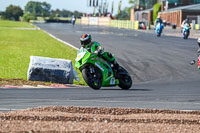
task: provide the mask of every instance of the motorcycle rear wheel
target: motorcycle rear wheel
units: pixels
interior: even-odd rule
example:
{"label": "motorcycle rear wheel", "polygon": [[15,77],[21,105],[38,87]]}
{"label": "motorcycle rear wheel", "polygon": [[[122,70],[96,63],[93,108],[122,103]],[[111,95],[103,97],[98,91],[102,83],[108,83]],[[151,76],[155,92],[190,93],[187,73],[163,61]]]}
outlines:
{"label": "motorcycle rear wheel", "polygon": [[[82,70],[82,75],[85,81],[88,85],[90,87],[94,89],[95,90],[99,90],[101,88],[102,82],[102,74],[100,70],[94,67],[90,66],[86,67]],[[92,74],[91,71],[89,67],[92,67],[94,71]]]}

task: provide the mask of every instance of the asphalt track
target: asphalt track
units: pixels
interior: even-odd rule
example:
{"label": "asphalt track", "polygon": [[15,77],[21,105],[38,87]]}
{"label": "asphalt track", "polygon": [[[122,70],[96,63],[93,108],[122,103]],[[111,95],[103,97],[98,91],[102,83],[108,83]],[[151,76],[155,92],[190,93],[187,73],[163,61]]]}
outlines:
{"label": "asphalt track", "polygon": [[69,43],[76,47],[80,47],[79,37],[84,33],[88,33],[91,34],[93,39],[99,42],[103,46],[105,50],[114,53],[118,62],[129,71],[133,80],[133,85],[131,89],[126,91],[116,87],[103,88],[97,91],[93,90],[88,87],[78,88],[37,89],[0,89],[0,110],[5,111],[17,109],[24,109],[29,107],[33,107],[55,105],[93,106],[117,107],[138,108],[174,109],[179,110],[200,110],[200,73],[196,65],[193,66],[189,65],[190,61],[197,58],[196,52],[198,47],[195,39],[184,40],[180,37],[166,36],[157,37],[153,34],[138,31],[95,26],[80,25],[76,25],[73,27],[69,24],[37,24],[37,26],[60,39]]}

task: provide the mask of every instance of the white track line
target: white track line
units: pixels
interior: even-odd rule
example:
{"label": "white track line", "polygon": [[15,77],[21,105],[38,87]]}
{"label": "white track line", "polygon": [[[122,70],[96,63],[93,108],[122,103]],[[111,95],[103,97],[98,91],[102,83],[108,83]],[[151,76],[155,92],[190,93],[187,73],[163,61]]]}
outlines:
{"label": "white track line", "polygon": [[33,26],[38,27],[36,28],[43,31],[53,38],[71,47],[77,50],[78,50],[80,49],[76,47],[71,44],[60,39],[56,37],[50,33],[40,28],[35,25]]}

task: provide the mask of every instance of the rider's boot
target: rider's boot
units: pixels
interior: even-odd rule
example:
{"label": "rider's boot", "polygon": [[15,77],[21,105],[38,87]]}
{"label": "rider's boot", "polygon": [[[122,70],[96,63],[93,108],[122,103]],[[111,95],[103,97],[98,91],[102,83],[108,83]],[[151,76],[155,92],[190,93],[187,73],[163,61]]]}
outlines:
{"label": "rider's boot", "polygon": [[113,64],[113,68],[116,70],[120,69],[119,68],[119,65],[115,59],[112,63]]}
{"label": "rider's boot", "polygon": [[119,69],[119,65],[115,59],[112,63],[112,67],[114,74],[115,78],[119,78],[118,75],[119,70],[118,72]]}

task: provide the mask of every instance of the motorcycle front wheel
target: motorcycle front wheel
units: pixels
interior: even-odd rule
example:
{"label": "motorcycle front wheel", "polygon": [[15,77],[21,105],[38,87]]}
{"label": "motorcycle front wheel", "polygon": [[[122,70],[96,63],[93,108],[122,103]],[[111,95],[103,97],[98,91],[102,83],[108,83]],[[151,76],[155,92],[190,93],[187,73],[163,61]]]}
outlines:
{"label": "motorcycle front wheel", "polygon": [[188,33],[186,30],[184,33],[184,39],[188,39],[189,34]]}
{"label": "motorcycle front wheel", "polygon": [[101,88],[102,82],[102,74],[100,70],[94,67],[90,66],[86,67],[82,70],[82,75],[85,81],[88,85],[90,87],[94,89],[95,90],[99,90]]}

